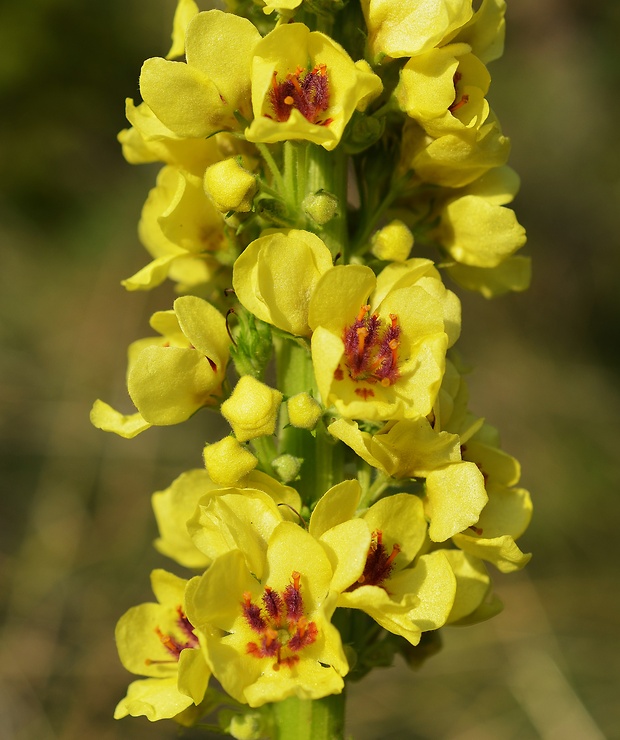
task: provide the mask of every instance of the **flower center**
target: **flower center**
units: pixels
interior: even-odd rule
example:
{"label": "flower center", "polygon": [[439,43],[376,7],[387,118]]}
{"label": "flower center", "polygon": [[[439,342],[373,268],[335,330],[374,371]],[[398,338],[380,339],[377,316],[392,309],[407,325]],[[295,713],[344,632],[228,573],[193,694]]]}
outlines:
{"label": "flower center", "polygon": [[[364,381],[371,384],[379,383],[384,387],[388,387],[396,382],[400,375],[398,367],[398,353],[400,330],[397,316],[390,313],[390,324],[383,328],[381,320],[376,314],[370,314],[370,305],[363,305],[360,310],[356,319],[351,326],[345,327],[343,335],[344,349],[344,361],[350,377],[355,381]],[[354,391],[365,399],[375,394],[371,389],[364,388]],[[335,378],[340,381],[345,375],[340,367],[336,370]]]}
{"label": "flower center", "polygon": [[329,105],[329,84],[326,65],[321,64],[314,67],[311,71],[298,67],[294,73],[287,74],[284,81],[278,82],[278,71],[273,71],[272,86],[269,95],[269,101],[274,112],[276,121],[283,122],[288,120],[293,108],[297,109],[311,124],[328,125],[333,119],[319,120],[321,115],[326,111]]}
{"label": "flower center", "polygon": [[260,605],[252,603],[250,593],[245,591],[241,605],[244,617],[249,626],[260,638],[258,642],[248,642],[246,649],[247,653],[257,658],[276,658],[272,669],[279,670],[281,666],[292,667],[300,660],[298,653],[305,647],[314,643],[318,635],[318,629],[315,622],[309,622],[304,613],[303,601],[300,588],[300,574],[294,570],[291,577],[292,581],[280,594],[269,587],[265,588]]}
{"label": "flower center", "polygon": [[352,591],[363,585],[373,585],[383,587],[384,582],[388,579],[393,569],[395,559],[401,549],[399,544],[394,544],[389,555],[382,541],[382,531],[378,530],[372,533],[372,537],[364,569],[362,574],[357,581],[345,590]]}
{"label": "flower center", "polygon": [[[154,628],[156,633],[163,646],[172,657],[174,661],[178,662],[182,650],[189,648],[197,648],[199,645],[198,640],[195,635],[193,626],[186,616],[181,607],[176,606],[177,617],[176,624],[182,636],[180,640],[172,635],[163,633],[159,627]],[[148,665],[159,663],[174,662],[170,661],[146,659],[145,663]]]}

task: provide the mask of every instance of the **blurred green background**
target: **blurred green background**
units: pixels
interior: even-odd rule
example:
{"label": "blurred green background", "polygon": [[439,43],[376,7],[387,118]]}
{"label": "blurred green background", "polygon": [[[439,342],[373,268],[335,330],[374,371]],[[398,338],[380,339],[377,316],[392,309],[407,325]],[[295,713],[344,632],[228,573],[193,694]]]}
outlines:
{"label": "blurred green background", "polygon": [[[167,288],[152,294],[127,294],[118,283],[147,261],[135,234],[140,207],[154,178],[154,169],[130,167],[123,161],[114,135],[124,124],[124,97],[138,97],[138,74],[143,59],[166,52],[174,0],[108,0],[104,3],[69,0],[5,0],[0,7],[0,309],[0,448],[3,492],[0,501],[0,569],[3,622],[0,649],[0,737],[15,740],[176,738],[176,724],[127,719],[115,723],[111,714],[131,678],[118,663],[113,640],[114,622],[129,606],[150,599],[148,571],[169,564],[150,547],[155,531],[149,498],[183,470],[200,464],[201,417],[173,429],[154,429],[130,442],[91,429],[87,414],[96,396],[124,406],[125,347],[145,333],[150,312],[168,305]],[[493,621],[470,628],[444,630],[445,649],[414,674],[402,666],[376,672],[349,691],[349,730],[357,740],[414,738],[468,740],[620,738],[620,596],[618,568],[620,409],[620,292],[615,285],[620,269],[620,148],[616,125],[620,112],[620,4],[612,0],[509,0],[509,31],[505,57],[490,67],[495,81],[489,97],[514,145],[511,163],[523,178],[516,211],[529,232],[527,251],[534,259],[534,281],[530,292],[490,302],[465,294],[462,353],[477,368],[471,377],[472,407],[501,429],[504,447],[523,462],[523,484],[533,492],[536,518],[521,544],[535,556],[525,573],[494,579],[507,610]]]}

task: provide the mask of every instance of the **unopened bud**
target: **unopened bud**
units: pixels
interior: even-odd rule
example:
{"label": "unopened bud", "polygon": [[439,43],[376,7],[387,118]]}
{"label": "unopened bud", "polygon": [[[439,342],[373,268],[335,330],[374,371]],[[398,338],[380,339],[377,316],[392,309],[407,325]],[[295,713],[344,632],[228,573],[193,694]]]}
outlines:
{"label": "unopened bud", "polygon": [[296,457],[289,454],[284,454],[272,460],[271,464],[281,481],[286,484],[296,479],[298,476],[301,466],[303,462],[303,458]]}
{"label": "unopened bud", "polygon": [[394,220],[374,234],[372,238],[372,242],[371,251],[378,259],[388,261],[405,261],[408,257],[414,243],[414,238],[412,233],[406,225],[400,220]]}
{"label": "unopened bud", "polygon": [[290,424],[295,427],[312,430],[315,427],[322,413],[321,405],[307,392],[301,392],[291,397],[287,403],[287,409]]}
{"label": "unopened bud", "polygon": [[256,177],[241,165],[238,158],[229,158],[214,164],[207,168],[204,177],[204,188],[206,193],[210,198],[217,209],[224,213],[231,211],[246,212],[250,211],[252,206],[252,200],[257,188]]}
{"label": "unopened bud", "polygon": [[254,469],[258,463],[258,459],[248,450],[239,443],[235,438],[228,436],[219,441],[205,447],[203,453],[205,465],[210,478],[216,484],[224,486],[232,486],[241,478]]}
{"label": "unopened bud", "polygon": [[282,400],[282,393],[268,386],[250,375],[244,375],[238,382],[231,395],[221,406],[221,413],[231,426],[237,440],[242,442],[262,436],[271,435],[275,432],[278,411]]}
{"label": "unopened bud", "polygon": [[336,214],[338,210],[338,199],[333,195],[325,191],[318,191],[318,192],[310,194],[303,200],[302,207],[304,211],[313,221],[319,225],[323,225],[330,221]]}

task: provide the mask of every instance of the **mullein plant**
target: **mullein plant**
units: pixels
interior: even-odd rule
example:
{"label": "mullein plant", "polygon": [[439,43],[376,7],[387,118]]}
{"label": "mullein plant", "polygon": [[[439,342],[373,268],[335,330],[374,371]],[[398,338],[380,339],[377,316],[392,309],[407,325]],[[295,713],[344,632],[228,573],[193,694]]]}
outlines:
{"label": "mullein plant", "polygon": [[486,65],[503,53],[505,0],[230,0],[228,12],[200,9],[193,0],[178,0],[169,54],[144,61],[140,77],[141,103],[125,103],[130,127],[118,135],[128,162],[163,164],[142,211],[138,236],[152,259],[122,284],[129,290],[149,290],[171,279],[180,297],[150,318],[153,334],[130,345],[126,386],[136,411],[125,414],[98,400],[91,413],[93,425],[129,439],[153,426],[177,424],[200,412],[208,429],[211,411],[224,417],[231,431],[217,442],[197,441],[196,466],[152,497],[159,533],[154,547],[186,570],[184,578],[161,569],[150,574],[155,600],[130,609],[118,622],[116,640],[122,664],[138,677],[115,709],[117,719],[129,715],[207,727],[238,738],[342,738],[346,685],[400,655],[414,669],[439,648],[439,628],[483,621],[501,610],[487,568],[513,573],[529,561],[516,543],[531,518],[530,494],[519,486],[520,464],[501,448],[497,431],[469,409],[464,366],[454,348],[461,329],[460,299],[444,282],[491,297],[528,287],[529,259],[517,254],[526,237],[509,205],[518,188],[518,176],[506,166],[510,146],[486,98],[491,80]]}

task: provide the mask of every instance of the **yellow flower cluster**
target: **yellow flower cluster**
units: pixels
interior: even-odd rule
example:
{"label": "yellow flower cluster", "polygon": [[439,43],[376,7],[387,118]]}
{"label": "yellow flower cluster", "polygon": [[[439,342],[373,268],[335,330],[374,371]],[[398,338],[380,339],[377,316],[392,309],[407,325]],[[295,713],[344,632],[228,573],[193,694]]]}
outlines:
{"label": "yellow flower cluster", "polygon": [[520,464],[501,449],[496,430],[469,410],[467,387],[453,350],[461,331],[461,303],[444,278],[489,297],[528,286],[529,261],[517,254],[526,237],[509,205],[519,186],[517,175],[506,166],[509,144],[487,102],[490,80],[486,65],[503,52],[505,0],[360,0],[238,0],[234,12],[200,11],[193,0],[178,0],[169,55],[146,60],[140,75],[141,104],[126,101],[129,127],[118,135],[128,162],[164,164],[142,210],[138,234],[152,261],[122,283],[130,290],[150,289],[171,278],[179,294],[170,310],[156,311],[149,324],[157,334],[129,346],[127,389],[136,411],[126,415],[97,400],[90,415],[94,426],[130,438],[152,427],[179,424],[205,408],[220,413],[230,432],[200,439],[204,466],[187,471],[153,497],[158,551],[194,572],[185,580],[159,569],[151,575],[156,601],[132,608],[119,620],[116,637],[123,666],[139,676],[117,708],[116,716],[138,715],[190,724],[227,701],[208,681],[212,675],[230,698],[255,710],[221,720],[234,737],[261,738],[278,719],[260,709],[289,698],[304,701],[342,693],[346,682],[430,639],[443,625],[479,622],[499,611],[486,564],[506,573],[522,568],[530,558],[516,545],[531,517],[530,495],[519,486]]}

